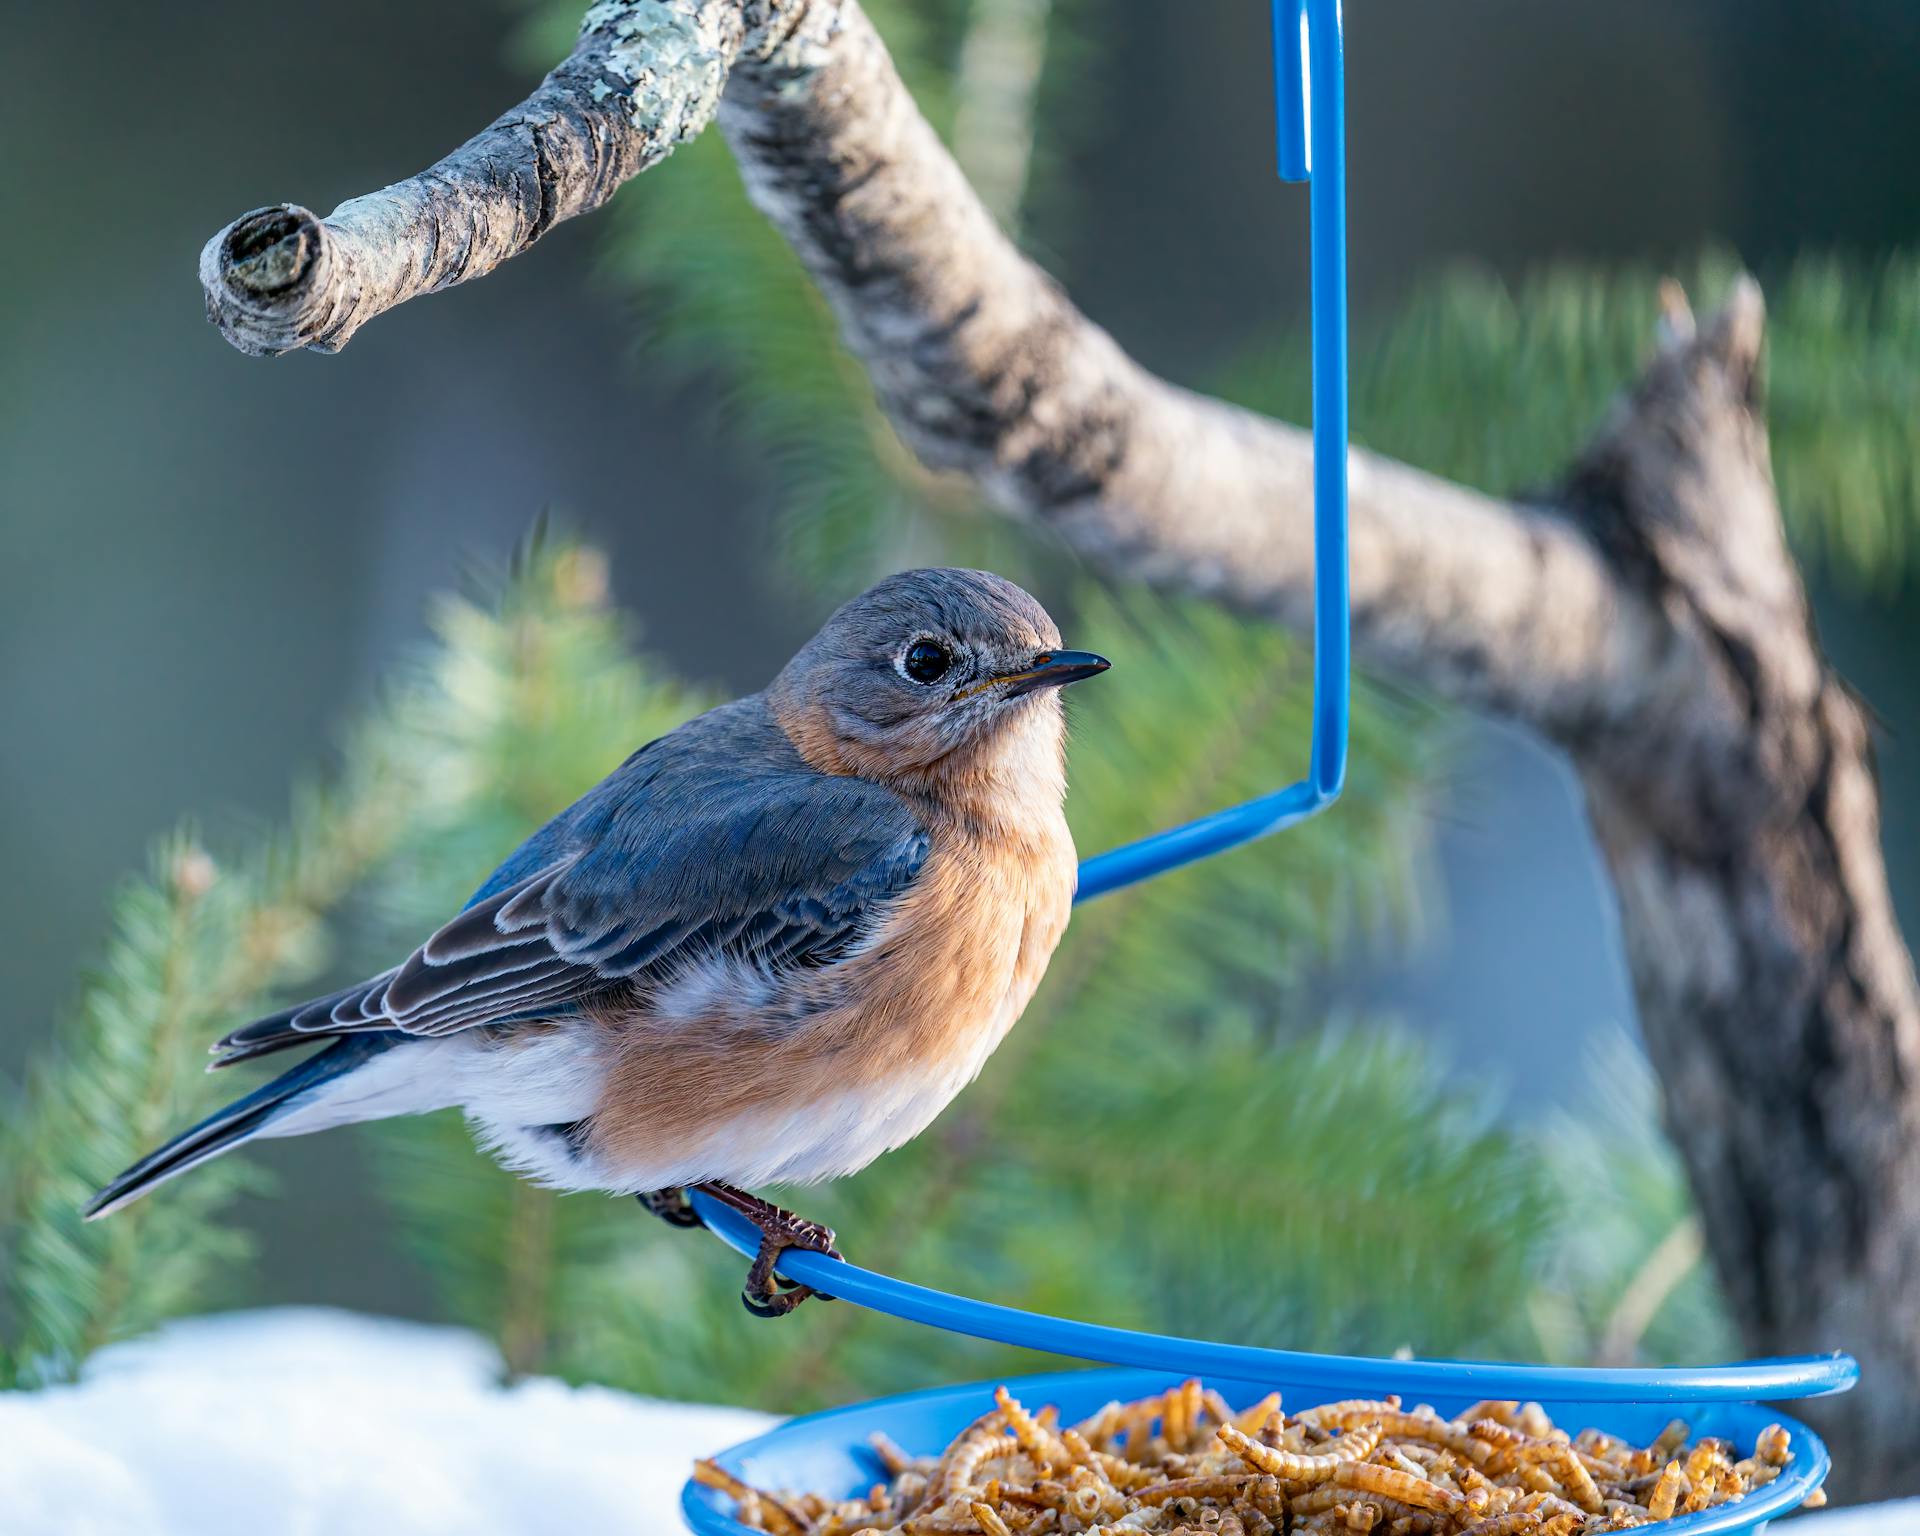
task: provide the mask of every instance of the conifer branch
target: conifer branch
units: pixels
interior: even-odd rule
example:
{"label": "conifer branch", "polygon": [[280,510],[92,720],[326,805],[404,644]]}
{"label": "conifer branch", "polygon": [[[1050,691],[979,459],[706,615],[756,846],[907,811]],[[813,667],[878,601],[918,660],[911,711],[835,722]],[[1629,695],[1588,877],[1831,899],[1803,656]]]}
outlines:
{"label": "conifer branch", "polygon": [[11,1198],[0,1216],[8,1315],[0,1372],[8,1380],[35,1382],[66,1378],[96,1349],[218,1292],[220,1272],[242,1259],[247,1243],[219,1221],[222,1209],[254,1180],[244,1160],[229,1156],[102,1223],[83,1223],[79,1209],[108,1176],[212,1108],[233,1086],[203,1073],[211,1038],[254,1011],[274,988],[312,977],[322,956],[326,915],[383,859],[435,790],[430,771],[393,749],[393,720],[410,702],[394,698],[351,734],[336,784],[295,790],[287,826],[221,866],[186,832],[161,845],[151,875],[131,882],[115,906],[114,935],[105,962],[49,1048],[31,1066],[0,1153]]}
{"label": "conifer branch", "polygon": [[[445,602],[436,616],[437,645],[408,691],[412,706],[394,722],[394,753],[430,766],[438,790],[374,882],[380,907],[394,916],[392,943],[399,951],[464,901],[493,861],[617,765],[636,746],[670,729],[698,707],[698,696],[628,650],[620,621],[608,608],[608,572],[598,552],[538,532],[493,602]],[[514,1376],[551,1369],[575,1320],[574,1299],[599,1260],[642,1220],[630,1202],[583,1197],[567,1201],[492,1164],[476,1150],[457,1116],[445,1114],[374,1129],[384,1193],[399,1217],[403,1240],[422,1260],[449,1316],[494,1338]]]}
{"label": "conifer branch", "polygon": [[108,1176],[211,1108],[220,1090],[201,1072],[210,1038],[256,1007],[270,987],[311,971],[320,920],[379,855],[407,810],[396,778],[371,756],[360,757],[350,796],[298,796],[291,835],[223,872],[190,836],[165,844],[151,876],[132,883],[117,904],[114,941],[99,977],[87,986],[76,1014],[30,1071],[5,1145],[5,1183],[15,1190],[0,1231],[7,1272],[9,1339],[0,1357],[7,1379],[28,1382],[64,1379],[95,1350],[205,1296],[214,1276],[244,1253],[244,1241],[219,1223],[220,1209],[250,1181],[245,1162],[229,1157],[106,1223],[85,1224],[79,1209]]}

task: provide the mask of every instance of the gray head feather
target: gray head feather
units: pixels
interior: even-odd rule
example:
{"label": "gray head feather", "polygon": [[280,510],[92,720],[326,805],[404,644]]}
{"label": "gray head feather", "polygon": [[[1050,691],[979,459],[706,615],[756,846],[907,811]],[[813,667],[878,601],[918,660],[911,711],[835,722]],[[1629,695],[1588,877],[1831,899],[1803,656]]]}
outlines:
{"label": "gray head feather", "polygon": [[1019,694],[994,682],[1032,667],[1036,657],[1060,648],[1060,630],[1037,600],[1012,582],[986,571],[932,567],[893,575],[841,607],[777,677],[768,697],[782,713],[809,716],[854,753],[880,755],[890,767],[910,772],[930,765],[963,746],[983,740],[1018,719],[1059,719],[1058,697],[1053,689]]}

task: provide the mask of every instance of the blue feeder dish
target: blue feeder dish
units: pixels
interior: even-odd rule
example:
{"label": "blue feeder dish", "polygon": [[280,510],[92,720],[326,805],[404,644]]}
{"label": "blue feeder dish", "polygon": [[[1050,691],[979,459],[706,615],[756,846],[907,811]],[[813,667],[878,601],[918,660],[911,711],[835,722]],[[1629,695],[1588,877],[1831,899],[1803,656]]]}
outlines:
{"label": "blue feeder dish", "polygon": [[[993,1383],[972,1383],[885,1398],[800,1418],[714,1458],[726,1471],[759,1489],[825,1492],[850,1498],[861,1497],[884,1474],[868,1447],[868,1437],[880,1432],[913,1456],[938,1454],[970,1423],[993,1408]],[[1738,1500],[1652,1526],[1661,1536],[1686,1536],[1757,1531],[1769,1520],[1796,1508],[1823,1483],[1830,1465],[1825,1444],[1804,1425],[1753,1404],[1706,1401],[1685,1415],[1696,1435],[1720,1436],[1747,1450],[1763,1427],[1778,1422],[1790,1432],[1793,1460],[1773,1482]],[[1032,1409],[1055,1403],[1063,1423],[1085,1418],[1112,1400],[1131,1401],[1162,1392],[1184,1379],[1178,1374],[1133,1370],[1091,1370],[1030,1376],[1006,1382],[1015,1397]],[[1345,1379],[1350,1391],[1328,1390],[1326,1380],[1316,1377],[1304,1394],[1278,1376],[1237,1394],[1223,1383],[1228,1400],[1237,1408],[1275,1389],[1297,1404],[1377,1391],[1396,1365],[1462,1373],[1462,1390],[1434,1393],[1433,1407],[1452,1415],[1480,1396],[1464,1386],[1467,1373],[1485,1368],[1428,1362],[1377,1362],[1388,1375],[1358,1374]],[[1652,1441],[1674,1415],[1671,1404],[1636,1403],[1554,1399],[1555,1418],[1575,1430],[1591,1426],[1644,1444]],[[681,1497],[685,1523],[700,1536],[755,1536],[733,1518],[728,1495],[689,1481]],[[1576,1371],[1557,1373],[1570,1384],[1583,1374]]]}
{"label": "blue feeder dish", "polygon": [[[1593,1428],[1645,1445],[1675,1416],[1686,1418],[1693,1434],[1726,1438],[1746,1452],[1767,1423],[1782,1422],[1790,1432],[1793,1461],[1774,1481],[1738,1500],[1659,1524],[1660,1536],[1749,1531],[1798,1506],[1823,1484],[1830,1464],[1826,1447],[1808,1428],[1758,1404],[1846,1391],[1859,1375],[1853,1359],[1837,1354],[1693,1368],[1586,1370],[1493,1362],[1405,1361],[1318,1355],[1148,1334],[1026,1312],[910,1284],[818,1253],[791,1251],[780,1259],[781,1275],[839,1300],[949,1331],[1124,1368],[1027,1377],[1006,1384],[1027,1405],[1055,1404],[1069,1423],[1111,1401],[1143,1399],[1193,1376],[1246,1403],[1277,1389],[1295,1409],[1337,1399],[1398,1393],[1449,1415],[1480,1399],[1537,1399],[1569,1430]],[[1339,794],[1346,767],[1349,681],[1344,114],[1339,0],[1273,0],[1280,175],[1311,185],[1315,535],[1314,724],[1307,777],[1262,797],[1084,861],[1077,899],[1085,900],[1288,827],[1328,807]],[[755,1488],[862,1496],[881,1475],[866,1443],[878,1431],[914,1455],[934,1455],[992,1405],[992,1385],[975,1383],[888,1398],[801,1418],[717,1457],[722,1468]],[[681,1501],[688,1527],[704,1536],[747,1536],[723,1493],[688,1482]],[[739,1214],[693,1190],[693,1205],[713,1234],[749,1258],[757,1252],[761,1234]]]}
{"label": "blue feeder dish", "polygon": [[[1686,1418],[1694,1434],[1725,1437],[1746,1452],[1767,1423],[1782,1422],[1792,1434],[1793,1463],[1773,1482],[1740,1500],[1661,1524],[1661,1536],[1750,1530],[1802,1503],[1825,1479],[1830,1464],[1825,1446],[1810,1429],[1759,1404],[1845,1392],[1858,1380],[1858,1364],[1843,1353],[1730,1364],[1656,1369],[1570,1368],[1522,1363],[1384,1359],[1313,1354],[1144,1333],[1024,1311],[917,1286],[822,1254],[793,1251],[781,1259],[787,1277],[851,1304],[955,1332],[1032,1349],[1133,1367],[1029,1377],[1007,1383],[1031,1407],[1054,1402],[1066,1422],[1086,1417],[1110,1400],[1139,1399],[1194,1376],[1245,1402],[1277,1389],[1297,1408],[1337,1399],[1398,1394],[1450,1414],[1479,1399],[1531,1399],[1543,1402],[1570,1431],[1589,1427],[1647,1444],[1674,1416]],[[877,1430],[914,1455],[938,1454],[961,1429],[992,1407],[992,1385],[976,1383],[882,1399],[802,1418],[716,1457],[721,1467],[756,1487],[852,1496],[866,1491],[878,1477],[866,1440]],[[732,1519],[726,1496],[688,1481],[681,1501],[689,1528],[706,1536],[742,1536],[748,1529]],[[746,1257],[758,1250],[759,1232],[745,1217],[696,1192],[693,1205],[715,1235]]]}

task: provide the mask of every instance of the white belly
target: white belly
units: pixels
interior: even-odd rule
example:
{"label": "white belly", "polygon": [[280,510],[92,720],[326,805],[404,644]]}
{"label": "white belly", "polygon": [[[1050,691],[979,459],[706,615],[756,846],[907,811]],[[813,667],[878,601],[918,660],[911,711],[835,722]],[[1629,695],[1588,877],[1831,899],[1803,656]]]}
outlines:
{"label": "white belly", "polygon": [[605,1071],[598,1031],[589,1024],[578,1022],[527,1030],[511,1044],[483,1044],[462,1059],[458,1096],[477,1141],[507,1167],[542,1185],[569,1190],[603,1187],[601,1179],[561,1128],[588,1120],[598,1103]]}
{"label": "white belly", "polygon": [[749,1189],[764,1184],[811,1184],[849,1175],[921,1133],[977,1074],[998,1035],[986,1037],[987,1043],[976,1060],[940,1074],[918,1074],[778,1111],[748,1113],[722,1123],[664,1167],[623,1170],[618,1186],[623,1192],[682,1185],[714,1177]]}
{"label": "white belly", "polygon": [[595,1182],[572,1158],[565,1138],[550,1130],[592,1115],[604,1075],[593,1030],[582,1023],[524,1030],[510,1045],[488,1040],[479,1032],[407,1041],[387,1050],[350,1073],[323,1085],[260,1132],[267,1137],[300,1135],[351,1123],[425,1113],[456,1106],[463,1109],[477,1139],[508,1166],[540,1182],[567,1188],[593,1187]]}

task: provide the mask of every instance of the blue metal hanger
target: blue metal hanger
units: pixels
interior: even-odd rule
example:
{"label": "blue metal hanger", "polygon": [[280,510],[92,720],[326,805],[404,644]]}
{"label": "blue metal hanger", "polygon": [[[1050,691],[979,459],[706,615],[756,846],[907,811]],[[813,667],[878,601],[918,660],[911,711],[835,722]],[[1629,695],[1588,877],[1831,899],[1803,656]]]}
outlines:
{"label": "blue metal hanger", "polygon": [[[1328,807],[1341,791],[1347,755],[1349,683],[1349,601],[1347,559],[1347,371],[1343,65],[1340,0],[1273,0],[1280,175],[1311,183],[1315,519],[1314,724],[1308,777],[1283,789],[1083,862],[1077,899],[1085,900],[1290,826]],[[1092,1361],[1343,1393],[1401,1391],[1410,1396],[1512,1397],[1596,1403],[1739,1402],[1823,1395],[1848,1390],[1858,1378],[1858,1365],[1843,1353],[1673,1369],[1584,1369],[1514,1363],[1399,1360],[1309,1354],[1144,1333],[1022,1311],[918,1286],[816,1253],[792,1251],[781,1257],[781,1274],[843,1301],[946,1330]],[[696,1191],[693,1205],[717,1236],[748,1258],[757,1252],[762,1237],[750,1221]]]}
{"label": "blue metal hanger", "polygon": [[1346,769],[1350,680],[1350,612],[1347,540],[1348,371],[1343,43],[1339,0],[1272,0],[1276,86],[1278,167],[1281,178],[1310,183],[1311,242],[1315,572],[1313,733],[1307,777],[1285,788],[1087,859],[1081,865],[1076,901],[1084,901],[1292,826],[1329,807],[1340,794]]}

